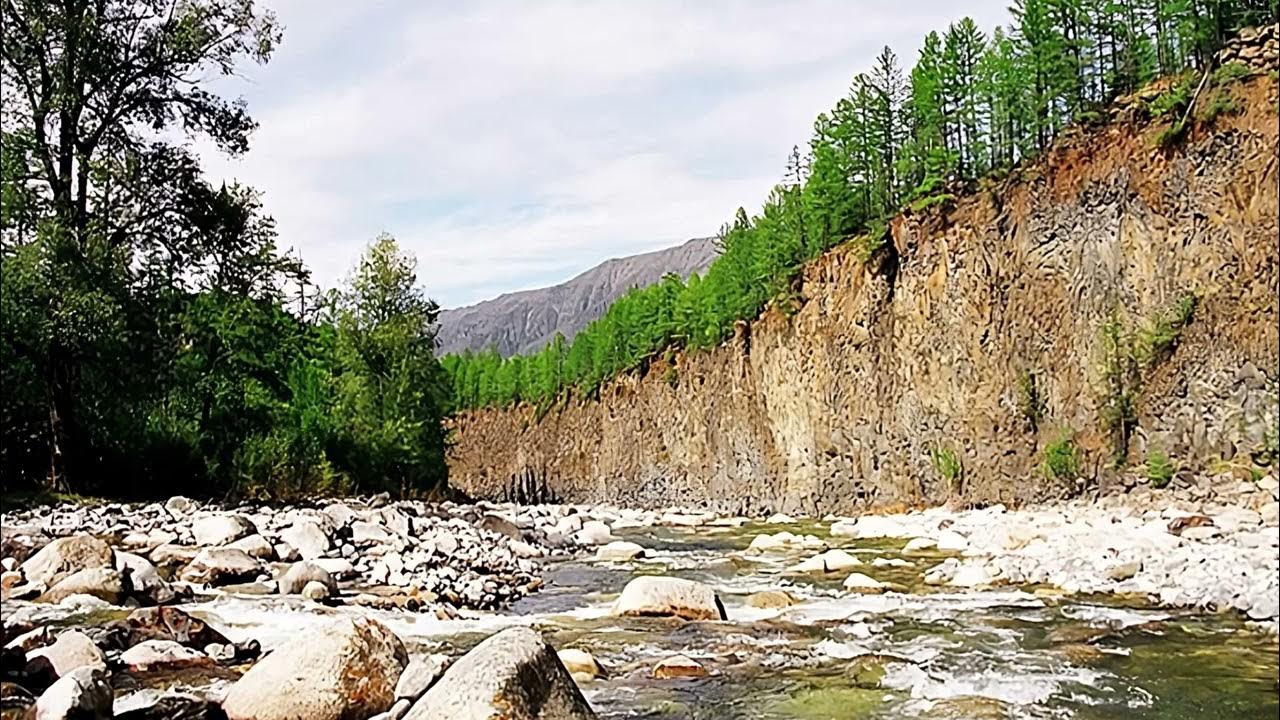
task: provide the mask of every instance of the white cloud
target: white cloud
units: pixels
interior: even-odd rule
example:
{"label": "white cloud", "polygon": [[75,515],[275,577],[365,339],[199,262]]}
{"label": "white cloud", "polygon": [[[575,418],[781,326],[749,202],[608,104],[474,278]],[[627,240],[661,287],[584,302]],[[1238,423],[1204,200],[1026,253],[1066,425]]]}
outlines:
{"label": "white cloud", "polygon": [[[285,41],[271,64],[219,85],[221,91],[245,95],[261,125],[247,157],[232,161],[206,153],[211,174],[239,179],[262,190],[268,211],[277,218],[283,244],[297,246],[322,283],[338,280],[373,235],[388,229],[420,257],[420,280],[445,306],[468,303],[501,292],[566,278],[607,257],[634,253],[713,233],[740,205],[754,210],[780,175],[790,146],[805,143],[815,114],[830,107],[886,42],[910,59],[924,34],[960,16],[941,0],[838,2],[544,2],[420,3],[404,1],[290,0],[273,4],[286,29]],[[984,28],[1005,20],[1002,0],[980,0],[970,11]]]}

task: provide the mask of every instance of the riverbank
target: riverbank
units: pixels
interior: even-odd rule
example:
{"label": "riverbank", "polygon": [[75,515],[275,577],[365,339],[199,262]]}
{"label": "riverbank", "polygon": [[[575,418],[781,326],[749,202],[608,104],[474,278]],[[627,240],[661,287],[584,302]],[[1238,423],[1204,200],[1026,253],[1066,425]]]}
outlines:
{"label": "riverbank", "polygon": [[[1251,711],[1273,707],[1277,616],[1277,569],[1280,551],[1276,478],[1240,480],[1221,475],[1179,490],[1140,490],[1096,499],[1012,509],[928,510],[892,515],[744,518],[686,509],[650,511],[603,507],[423,504],[374,499],[318,503],[316,507],[211,508],[178,497],[162,505],[62,507],[3,515],[5,643],[28,659],[12,679],[43,691],[30,659],[79,634],[98,650],[120,711],[158,718],[161,699],[184,695],[193,703],[221,704],[265,652],[287,648],[299,638],[329,636],[336,623],[374,621],[403,644],[407,660],[438,657],[442,668],[503,627],[532,626],[561,651],[584,651],[601,672],[582,672],[581,656],[564,657],[587,701],[601,717],[631,717],[638,711],[699,718],[815,718],[853,702],[889,717],[913,717],[966,703],[993,717],[1022,717],[1049,710],[1087,718],[1093,708],[1135,707],[1133,716],[1168,717],[1168,702],[1191,707],[1218,697]],[[689,621],[617,615],[619,592],[636,576],[675,577],[706,588],[725,618]],[[43,545],[55,536],[81,538],[54,563]],[[165,602],[163,623],[145,606]],[[192,619],[217,635],[190,632]],[[390,660],[388,674],[408,672]]]}

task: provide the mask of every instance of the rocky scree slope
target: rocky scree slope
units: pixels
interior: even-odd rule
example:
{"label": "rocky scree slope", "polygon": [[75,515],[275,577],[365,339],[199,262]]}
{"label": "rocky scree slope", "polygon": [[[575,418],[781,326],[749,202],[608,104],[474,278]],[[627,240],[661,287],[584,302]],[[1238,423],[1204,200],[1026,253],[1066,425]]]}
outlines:
{"label": "rocky scree slope", "polygon": [[539,351],[554,339],[557,332],[570,339],[592,321],[601,316],[612,302],[630,289],[655,284],[667,273],[675,273],[686,279],[691,273],[704,271],[718,253],[714,238],[697,238],[668,249],[609,260],[563,283],[549,287],[507,294],[467,307],[443,310],[439,316],[439,354],[457,353],[469,349],[479,351],[494,347],[501,356]]}
{"label": "rocky scree slope", "polygon": [[[1161,150],[1158,139],[1169,120],[1148,120],[1142,107],[1158,89],[1119,101],[1104,124],[1067,131],[1043,159],[942,209],[893,219],[890,241],[865,262],[852,244],[835,248],[805,269],[795,312],[768,311],[712,352],[681,354],[605,384],[597,399],[575,398],[545,413],[529,407],[463,413],[454,420],[456,443],[450,455],[451,483],[476,497],[604,502],[646,507],[696,505],[729,512],[850,512],[870,506],[958,501],[1025,503],[1133,479],[1115,467],[1138,468],[1150,454],[1165,453],[1186,471],[1224,461],[1248,467],[1275,444],[1280,313],[1277,306],[1277,30],[1271,26],[1225,53],[1253,64],[1254,74],[1228,88],[1240,111],[1191,124],[1178,146]],[[1075,472],[1045,473],[1046,450],[1065,439],[1076,449]],[[950,452],[961,471],[944,477],[933,458]]]}

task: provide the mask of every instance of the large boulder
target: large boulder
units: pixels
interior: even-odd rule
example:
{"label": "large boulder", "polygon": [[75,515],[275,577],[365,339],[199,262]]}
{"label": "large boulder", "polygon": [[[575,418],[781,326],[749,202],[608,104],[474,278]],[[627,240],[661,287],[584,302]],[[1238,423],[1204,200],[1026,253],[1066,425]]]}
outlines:
{"label": "large boulder", "polygon": [[633,579],[625,587],[613,607],[611,614],[621,616],[672,616],[690,620],[722,620],[727,619],[723,604],[711,587],[698,582],[679,578],[655,576],[641,576]]}
{"label": "large boulder", "polygon": [[535,630],[519,627],[505,630],[489,637],[460,659],[411,707],[403,720],[592,720],[596,717],[552,647]]}
{"label": "large boulder", "polygon": [[278,581],[278,589],[281,594],[300,594],[307,585],[312,582],[318,582],[324,585],[328,590],[330,595],[336,595],[338,591],[338,586],[331,573],[315,563],[303,561],[295,563],[291,566]]}
{"label": "large boulder", "polygon": [[101,649],[84,633],[72,630],[62,633],[52,645],[36,649],[27,653],[28,661],[42,657],[48,660],[59,677],[65,677],[72,671],[81,667],[91,667],[106,668],[106,658]]}
{"label": "large boulder", "polygon": [[219,546],[226,545],[239,539],[256,533],[257,529],[249,519],[240,515],[209,515],[196,519],[192,524],[191,528],[196,544],[202,546]]}
{"label": "large boulder", "polygon": [[196,556],[181,572],[179,576],[183,581],[213,585],[219,585],[254,579],[262,570],[261,564],[242,550],[225,547],[216,547],[202,549]]}
{"label": "large boulder", "polygon": [[299,636],[264,657],[231,687],[222,705],[230,720],[350,720],[369,717],[388,709],[395,700],[395,686],[408,661],[402,642],[384,625],[370,618],[357,617],[343,619],[320,631]]}
{"label": "large boulder", "polygon": [[116,551],[116,569],[123,574],[127,574],[132,596],[136,598],[143,604],[157,605],[172,602],[177,595],[166,581],[161,577],[153,564],[141,556],[121,551]]}
{"label": "large boulder", "polygon": [[299,520],[281,532],[281,539],[297,550],[299,555],[306,561],[324,556],[330,547],[330,539],[317,523],[307,520]]}
{"label": "large boulder", "polygon": [[201,620],[177,608],[171,607],[151,607],[135,609],[124,621],[129,631],[130,645],[152,640],[173,641],[194,649],[202,649],[211,644],[227,645],[231,643],[224,635]]}
{"label": "large boulder", "polygon": [[61,579],[47,591],[40,596],[39,602],[57,603],[73,595],[91,595],[112,604],[119,604],[127,591],[121,573],[112,567],[90,567],[78,571]]}
{"label": "large boulder", "polygon": [[108,675],[105,667],[90,667],[86,666],[70,671],[42,693],[36,704],[36,720],[105,720],[113,717],[113,692],[108,680]]}
{"label": "large boulder", "polygon": [[237,540],[229,544],[228,547],[242,550],[251,556],[264,561],[269,561],[275,559],[276,553],[273,545],[262,536],[258,534],[252,534]]}
{"label": "large boulder", "polygon": [[104,541],[89,535],[78,535],[69,537],[55,539],[25,561],[21,567],[22,574],[28,583],[36,583],[50,589],[64,578],[77,572],[91,568],[114,568],[114,553]]}

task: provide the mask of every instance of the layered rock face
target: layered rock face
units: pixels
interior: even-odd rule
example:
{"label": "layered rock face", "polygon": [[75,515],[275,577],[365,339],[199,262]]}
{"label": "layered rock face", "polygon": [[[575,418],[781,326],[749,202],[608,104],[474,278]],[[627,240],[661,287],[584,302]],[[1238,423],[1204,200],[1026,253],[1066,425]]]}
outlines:
{"label": "layered rock face", "polygon": [[[1063,136],[1042,160],[1004,180],[987,183],[951,207],[894,219],[890,242],[864,262],[852,244],[834,249],[804,270],[798,308],[789,314],[773,309],[738,330],[734,340],[710,352],[684,354],[605,384],[597,399],[575,399],[541,414],[530,408],[467,413],[455,419],[456,443],[450,458],[451,483],[477,497],[617,503],[640,506],[701,506],[727,512],[851,512],[870,506],[958,501],[1019,503],[1116,483],[1157,450],[1187,469],[1224,461],[1245,464],[1264,456],[1277,428],[1277,368],[1280,361],[1277,297],[1277,90],[1274,27],[1263,32],[1254,76],[1228,87],[1242,111],[1191,126],[1179,147],[1162,151],[1155,138],[1170,123],[1145,121],[1136,98],[1117,106],[1107,124]],[[1044,472],[1046,449],[1068,437],[1080,457],[1078,478]],[[937,452],[953,454],[963,472],[940,473]]]}

